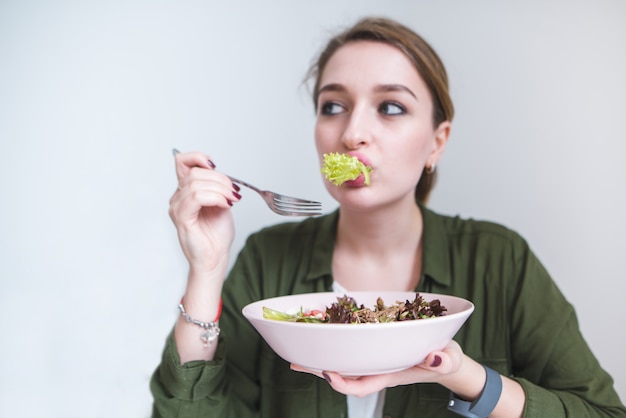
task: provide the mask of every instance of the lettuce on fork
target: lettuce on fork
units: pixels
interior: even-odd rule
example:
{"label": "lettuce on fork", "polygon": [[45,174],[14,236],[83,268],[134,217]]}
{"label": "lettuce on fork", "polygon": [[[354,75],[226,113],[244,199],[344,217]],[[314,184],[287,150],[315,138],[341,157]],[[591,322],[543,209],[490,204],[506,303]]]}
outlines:
{"label": "lettuce on fork", "polygon": [[346,181],[355,180],[362,174],[364,175],[365,185],[370,185],[370,174],[372,168],[362,163],[358,158],[347,154],[335,153],[323,154],[324,159],[321,171],[327,179],[338,187]]}

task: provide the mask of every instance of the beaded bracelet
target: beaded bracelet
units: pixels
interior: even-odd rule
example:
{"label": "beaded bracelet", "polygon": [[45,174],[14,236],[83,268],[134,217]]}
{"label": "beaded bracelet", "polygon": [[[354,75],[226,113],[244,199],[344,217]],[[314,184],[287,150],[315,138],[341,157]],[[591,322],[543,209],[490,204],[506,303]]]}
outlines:
{"label": "beaded bracelet", "polygon": [[222,299],[220,298],[217,315],[213,321],[209,322],[204,322],[191,318],[186,312],[183,305],[183,298],[178,307],[183,317],[188,323],[192,323],[202,328],[203,330],[199,338],[203,341],[205,347],[207,347],[213,343],[218,337],[220,333],[220,329],[217,324],[222,312]]}

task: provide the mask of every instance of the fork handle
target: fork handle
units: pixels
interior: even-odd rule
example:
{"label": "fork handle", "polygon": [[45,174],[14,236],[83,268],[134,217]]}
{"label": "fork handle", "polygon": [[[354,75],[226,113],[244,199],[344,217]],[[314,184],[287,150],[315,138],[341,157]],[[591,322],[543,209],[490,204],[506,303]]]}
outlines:
{"label": "fork handle", "polygon": [[228,175],[227,176],[232,182],[237,183],[238,183],[255,191],[260,193],[261,191],[261,190],[254,186],[250,184],[236,178],[235,178]]}

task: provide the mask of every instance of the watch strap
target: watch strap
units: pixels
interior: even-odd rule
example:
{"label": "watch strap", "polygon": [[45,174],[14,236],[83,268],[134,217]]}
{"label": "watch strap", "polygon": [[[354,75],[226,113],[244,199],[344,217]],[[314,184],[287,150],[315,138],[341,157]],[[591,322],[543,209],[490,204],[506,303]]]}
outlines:
{"label": "watch strap", "polygon": [[465,401],[459,398],[451,391],[448,410],[455,412],[459,415],[471,418],[487,418],[495,408],[501,395],[502,389],[502,379],[499,373],[494,370],[483,365],[486,373],[486,381],[482,391],[477,399],[473,401]]}

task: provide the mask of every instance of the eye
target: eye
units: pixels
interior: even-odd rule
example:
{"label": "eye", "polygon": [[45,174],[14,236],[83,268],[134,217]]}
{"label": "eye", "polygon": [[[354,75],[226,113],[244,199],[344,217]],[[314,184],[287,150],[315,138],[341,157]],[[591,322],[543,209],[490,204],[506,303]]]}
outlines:
{"label": "eye", "polygon": [[345,110],[344,107],[337,103],[333,102],[327,102],[321,105],[320,112],[323,115],[335,115],[341,113]]}
{"label": "eye", "polygon": [[403,106],[397,103],[393,102],[383,102],[379,107],[379,112],[385,115],[401,115],[406,113],[406,108]]}

